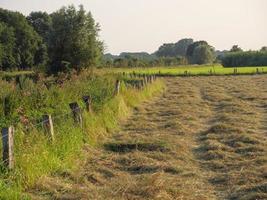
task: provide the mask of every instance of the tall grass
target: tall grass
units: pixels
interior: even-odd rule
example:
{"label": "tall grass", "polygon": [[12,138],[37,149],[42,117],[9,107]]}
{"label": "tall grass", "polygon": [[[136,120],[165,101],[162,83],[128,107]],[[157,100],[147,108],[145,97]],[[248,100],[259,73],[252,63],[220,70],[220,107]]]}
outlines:
{"label": "tall grass", "polygon": [[[118,123],[129,115],[132,107],[163,89],[163,82],[158,81],[142,91],[127,87],[122,83],[121,93],[115,97],[113,95],[115,82],[118,77],[111,75],[102,74],[96,75],[89,72],[84,72],[78,76],[74,75],[68,78],[64,77],[58,82],[61,84],[49,84],[49,79],[44,79],[35,83],[30,79],[24,79],[20,80],[20,86],[14,82],[9,83],[1,81],[0,84],[6,90],[1,92],[0,99],[2,103],[4,98],[9,98],[9,112],[8,116],[3,116],[3,102],[0,106],[0,127],[15,125],[16,130],[15,135],[15,169],[11,171],[6,171],[1,165],[0,182],[0,199],[27,199],[27,197],[22,195],[24,190],[33,186],[37,179],[43,176],[53,173],[59,173],[75,169],[75,163],[78,159],[82,159],[81,149],[85,143],[93,146],[98,144],[98,141],[118,128]],[[94,113],[89,113],[83,112],[83,124],[82,128],[74,124],[69,107],[69,103],[76,101],[83,107],[82,95],[91,95],[93,99],[93,107]],[[46,137],[38,119],[41,119],[43,114],[50,114],[54,117],[55,139],[53,143]]]}

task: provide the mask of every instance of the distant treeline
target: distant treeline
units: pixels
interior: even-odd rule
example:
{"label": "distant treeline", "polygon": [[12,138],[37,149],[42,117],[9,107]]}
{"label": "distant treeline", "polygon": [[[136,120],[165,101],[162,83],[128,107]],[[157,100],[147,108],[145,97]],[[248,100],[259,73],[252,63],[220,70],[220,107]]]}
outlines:
{"label": "distant treeline", "polygon": [[228,67],[253,66],[267,66],[267,47],[263,47],[258,51],[243,51],[238,45],[234,45],[230,50],[219,51],[215,51],[213,47],[209,45],[206,41],[198,41],[194,42],[193,39],[182,39],[176,43],[172,43],[164,44],[153,54],[149,54],[145,52],[135,53],[129,53],[125,52],[120,54],[119,56],[115,56],[110,54],[104,54],[104,61],[103,65],[111,67],[140,67],[163,66],[172,66],[192,64],[201,64],[222,63],[223,66]]}
{"label": "distant treeline", "polygon": [[245,52],[241,51],[235,52],[231,52],[226,54],[221,58],[222,62],[222,65],[225,67],[233,67],[252,66],[267,66],[267,50],[264,50],[264,48],[260,51],[249,51]]}
{"label": "distant treeline", "polygon": [[165,66],[179,65],[194,64],[206,64],[215,62],[216,56],[215,49],[211,46],[205,41],[198,41],[194,42],[193,39],[186,39],[188,38],[177,41],[177,43],[171,43],[163,44],[154,54],[149,54],[145,52],[135,53],[123,53],[118,56],[114,56],[110,54],[106,54],[104,57],[104,66],[127,67],[133,67],[154,66],[160,66],[158,65]]}
{"label": "distant treeline", "polygon": [[72,5],[67,7],[63,7],[57,11],[50,14],[43,12],[32,12],[26,17],[20,13],[7,10],[0,8],[0,70],[13,70],[38,69],[50,73],[65,72],[74,69],[78,71],[91,66],[116,67],[138,67],[161,66],[168,66],[192,64],[207,64],[216,62],[220,62],[225,66],[259,66],[266,65],[266,46],[257,52],[253,51],[244,52],[236,45],[229,51],[217,51],[205,41],[195,41],[190,38],[182,39],[175,43],[166,43],[159,47],[158,50],[151,54],[145,52],[129,53],[125,52],[117,56],[109,54],[103,55],[104,51],[104,47],[103,42],[99,40],[98,34],[100,30],[99,26],[94,20],[90,12],[86,12],[81,5],[78,10]]}
{"label": "distant treeline", "polygon": [[89,13],[84,10],[83,6],[80,6],[78,10],[73,6],[63,7],[59,10],[51,14],[47,14],[46,12],[32,12],[29,16],[25,17],[20,13],[2,9],[0,7],[0,70],[27,69],[38,68],[53,73],[61,71],[66,71],[73,68],[79,70],[82,68],[99,64],[101,60],[103,52],[103,46],[102,42],[98,40],[99,25],[94,20],[90,12]]}

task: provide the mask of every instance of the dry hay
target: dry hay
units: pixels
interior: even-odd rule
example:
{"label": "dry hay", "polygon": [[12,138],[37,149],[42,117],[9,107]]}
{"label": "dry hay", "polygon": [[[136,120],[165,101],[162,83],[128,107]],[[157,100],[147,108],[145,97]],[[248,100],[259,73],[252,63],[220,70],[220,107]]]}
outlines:
{"label": "dry hay", "polygon": [[85,163],[81,163],[78,171],[69,173],[58,173],[51,177],[42,178],[30,192],[34,199],[169,199],[242,199],[246,200],[253,199],[267,199],[267,148],[266,143],[267,121],[267,75],[260,76],[202,77],[170,78],[166,80],[168,90],[162,95],[136,109],[132,117],[122,125],[121,131],[106,139],[101,147],[97,149],[86,147],[84,152],[87,156]]}

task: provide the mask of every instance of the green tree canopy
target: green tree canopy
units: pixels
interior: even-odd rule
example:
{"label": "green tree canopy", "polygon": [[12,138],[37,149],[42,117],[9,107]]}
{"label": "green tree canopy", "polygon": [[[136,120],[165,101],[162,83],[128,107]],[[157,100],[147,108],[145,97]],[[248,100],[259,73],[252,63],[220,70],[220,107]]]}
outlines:
{"label": "green tree canopy", "polygon": [[246,51],[244,52],[240,51],[238,52],[230,52],[225,55],[222,59],[222,63],[224,67],[233,67],[252,66],[266,66],[267,64],[267,51]]}
{"label": "green tree canopy", "polygon": [[187,39],[182,39],[178,41],[175,45],[174,50],[176,56],[186,56],[186,53],[188,48],[192,43],[193,45],[193,39],[189,39],[185,38]]}
{"label": "green tree canopy", "polygon": [[267,52],[267,46],[263,46],[260,51],[263,52]]}
{"label": "green tree canopy", "polygon": [[174,47],[176,46],[172,43],[166,43],[161,46],[159,48],[156,53],[157,56],[160,57],[173,57],[175,56]]}
{"label": "green tree canopy", "polygon": [[201,45],[197,46],[194,50],[192,58],[194,63],[197,64],[202,64],[213,63],[214,59],[215,61],[215,56],[214,49],[212,48],[208,45]]}
{"label": "green tree canopy", "polygon": [[[43,64],[47,61],[39,59],[46,56],[37,56],[37,54],[44,53],[41,49],[43,49],[42,45],[42,40],[40,36],[36,33],[31,25],[27,21],[25,17],[21,14],[17,12],[7,11],[9,10],[0,9],[0,22],[2,23],[2,40],[1,45],[6,49],[8,49],[7,55],[5,55],[6,58],[2,65],[6,65],[3,68],[17,67],[23,69],[28,68],[39,65]],[[8,40],[4,43],[3,40]],[[6,30],[6,34],[3,34],[5,32]]]}
{"label": "green tree canopy", "polygon": [[193,43],[193,39],[189,39],[185,38],[187,39],[182,39],[180,40],[176,43],[168,43],[164,44],[161,46],[159,48],[156,52],[156,55],[159,57],[173,57],[182,56],[186,56],[186,53],[189,46]]}
{"label": "green tree canopy", "polygon": [[187,57],[192,57],[195,49],[196,48],[201,45],[207,45],[209,44],[205,41],[198,41],[196,42],[195,42],[188,46],[188,48],[186,54]]}
{"label": "green tree canopy", "polygon": [[52,20],[50,16],[50,15],[45,12],[31,12],[29,16],[27,18],[28,22],[31,24],[34,29],[44,40],[48,45],[49,42],[49,38],[52,27]]}
{"label": "green tree canopy", "polygon": [[230,50],[230,52],[242,52],[243,50],[237,45],[233,45],[233,46]]}
{"label": "green tree canopy", "polygon": [[187,50],[187,57],[190,63],[195,64],[201,64],[212,63],[215,59],[215,51],[213,47],[209,45],[206,41],[197,41],[190,45]]}
{"label": "green tree canopy", "polygon": [[95,23],[95,22],[90,12],[88,13],[84,10],[83,6],[80,6],[78,11],[73,5],[68,7],[64,7],[57,11],[51,14],[52,22],[52,26],[50,38],[50,42],[48,48],[52,66],[51,71],[56,72],[66,70],[64,63],[70,63],[70,67],[71,66],[78,70],[82,68],[98,64],[99,61],[102,54],[103,48],[102,42],[98,40],[99,25]]}
{"label": "green tree canopy", "polygon": [[16,61],[14,52],[15,48],[15,36],[14,29],[10,27],[9,27],[5,24],[0,22],[0,69],[5,70],[15,66],[16,65]]}

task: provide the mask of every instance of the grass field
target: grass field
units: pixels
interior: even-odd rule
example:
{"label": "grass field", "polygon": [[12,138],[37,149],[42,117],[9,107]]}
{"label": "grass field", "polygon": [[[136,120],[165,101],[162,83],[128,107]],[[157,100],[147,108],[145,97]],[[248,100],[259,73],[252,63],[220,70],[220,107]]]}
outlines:
{"label": "grass field", "polygon": [[136,108],[130,119],[122,123],[120,131],[113,132],[113,134],[101,141],[102,145],[96,148],[86,147],[84,153],[86,159],[75,172],[67,172],[41,178],[35,186],[27,192],[35,199],[114,199],[118,200],[131,199],[158,199],[162,200],[181,199],[194,199],[208,200],[217,199],[244,200],[267,199],[267,170],[266,166],[267,156],[266,126],[267,122],[267,75],[259,75],[258,76],[182,77],[165,78],[166,88],[162,95],[158,95],[152,100],[146,102]]}
{"label": "grass field", "polygon": [[267,73],[267,66],[261,67],[246,67],[230,68],[225,68],[220,65],[214,65],[204,66],[206,65],[200,66],[194,66],[190,65],[192,66],[187,66],[167,67],[162,67],[142,68],[114,68],[110,71],[118,73],[123,72],[130,73],[134,72],[142,74],[156,74],[177,76],[181,75],[185,75],[185,71],[188,75],[223,75],[234,74],[234,69],[237,69],[237,74],[253,74],[257,73],[257,68],[258,68],[260,74],[261,73]]}

